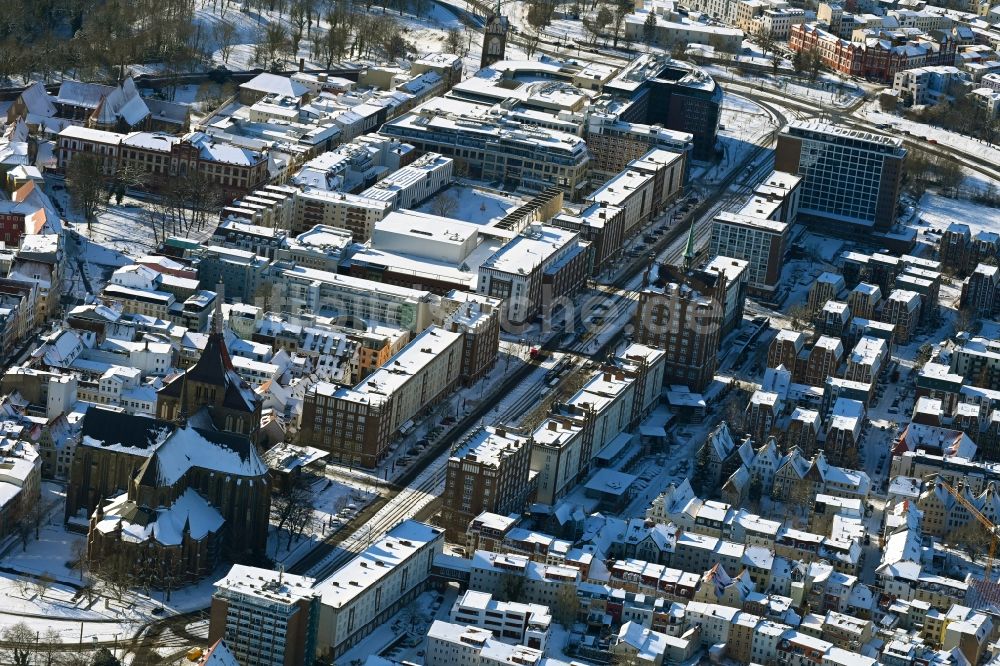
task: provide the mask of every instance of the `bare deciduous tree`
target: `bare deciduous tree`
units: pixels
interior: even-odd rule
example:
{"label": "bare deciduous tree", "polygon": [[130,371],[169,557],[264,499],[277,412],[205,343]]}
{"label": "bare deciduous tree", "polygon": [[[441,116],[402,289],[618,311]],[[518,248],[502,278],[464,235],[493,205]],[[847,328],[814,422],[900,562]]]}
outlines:
{"label": "bare deciduous tree", "polygon": [[99,157],[91,153],[76,153],[66,167],[66,186],[72,205],[82,213],[89,228],[96,216],[98,210],[104,199],[103,176]]}
{"label": "bare deciduous tree", "polygon": [[38,637],[35,631],[22,621],[13,625],[6,627],[0,635],[5,645],[1,652],[4,657],[4,663],[16,666],[30,666]]}
{"label": "bare deciduous tree", "polygon": [[221,20],[213,26],[213,35],[219,47],[224,62],[228,64],[232,50],[235,45],[238,33],[235,24],[229,21]]}
{"label": "bare deciduous tree", "polygon": [[437,196],[433,201],[432,206],[432,212],[436,215],[443,217],[450,217],[456,212],[459,203],[458,198],[452,191],[446,191]]}

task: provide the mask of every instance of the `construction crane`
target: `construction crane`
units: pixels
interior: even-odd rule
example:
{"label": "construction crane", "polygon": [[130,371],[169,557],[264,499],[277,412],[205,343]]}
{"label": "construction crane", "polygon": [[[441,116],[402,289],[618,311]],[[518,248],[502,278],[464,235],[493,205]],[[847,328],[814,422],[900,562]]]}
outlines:
{"label": "construction crane", "polygon": [[991,574],[998,538],[998,526],[985,516],[957,490],[949,484],[939,478],[937,482],[950,494],[981,524],[986,528],[991,536],[988,557],[985,566],[983,576],[983,581],[988,582],[991,580]]}

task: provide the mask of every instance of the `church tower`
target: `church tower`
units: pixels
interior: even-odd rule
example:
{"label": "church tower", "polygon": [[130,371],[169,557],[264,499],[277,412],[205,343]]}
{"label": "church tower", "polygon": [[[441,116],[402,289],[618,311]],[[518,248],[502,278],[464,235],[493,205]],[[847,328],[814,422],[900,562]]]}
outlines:
{"label": "church tower", "polygon": [[509,23],[507,17],[501,15],[500,1],[498,0],[495,11],[487,18],[484,33],[480,69],[486,68],[494,63],[505,59],[505,52]]}
{"label": "church tower", "polygon": [[225,329],[222,311],[224,288],[221,283],[217,286],[216,305],[211,331],[201,355],[196,363],[179,374],[167,379],[157,393],[157,417],[184,426],[201,411],[205,410],[216,428],[221,431],[245,435],[256,442],[261,434],[259,430],[262,405],[262,400],[236,371],[229,353],[225,339]]}

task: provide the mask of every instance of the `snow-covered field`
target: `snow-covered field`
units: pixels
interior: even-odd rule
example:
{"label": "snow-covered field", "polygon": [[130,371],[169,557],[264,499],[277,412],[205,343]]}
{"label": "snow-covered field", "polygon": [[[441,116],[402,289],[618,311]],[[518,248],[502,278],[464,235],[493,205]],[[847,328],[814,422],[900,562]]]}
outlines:
{"label": "snow-covered field", "polygon": [[948,198],[938,194],[927,192],[921,198],[918,206],[920,213],[920,218],[932,228],[942,230],[956,222],[967,224],[973,233],[983,230],[1000,233],[1000,209],[981,205],[965,199],[956,199]]}
{"label": "snow-covered field", "polygon": [[[212,591],[212,583],[222,575],[222,571],[209,576],[200,584],[172,592],[167,602],[162,592],[147,593],[137,589],[129,591],[127,598],[120,602],[99,587],[92,598],[81,592],[80,573],[68,567],[83,546],[85,536],[67,532],[61,525],[51,524],[42,527],[38,541],[30,538],[24,551],[19,543],[12,544],[0,563],[4,567],[19,573],[0,573],[0,625],[6,626],[21,621],[40,632],[50,629],[57,631],[64,642],[78,642],[82,631],[85,643],[129,637],[145,623],[169,614],[207,608]],[[163,607],[163,612],[153,611]]]}
{"label": "snow-covered field", "polygon": [[455,184],[422,204],[416,209],[422,212],[440,215],[480,225],[488,225],[500,219],[523,203],[520,199],[495,192],[483,190],[471,185]]}
{"label": "snow-covered field", "polygon": [[[859,102],[865,91],[852,82],[844,82],[830,74],[821,74],[816,81],[810,81],[786,74],[773,75],[737,74],[734,67],[718,64],[710,64],[702,66],[711,76],[724,81],[729,80],[754,86],[764,90],[769,89],[792,95],[803,100],[808,100],[840,108],[849,107]],[[740,61],[746,60],[741,56]]]}
{"label": "snow-covered field", "polygon": [[[207,37],[206,48],[214,64],[225,66],[232,70],[249,69],[262,65],[255,58],[255,45],[263,41],[261,36],[269,23],[280,23],[287,27],[291,25],[289,16],[275,11],[249,12],[213,10],[212,0],[200,0],[200,7],[195,13],[195,23]],[[468,32],[454,14],[436,2],[429,2],[418,11],[413,2],[400,13],[394,10],[387,13],[399,24],[401,35],[415,54],[443,51],[448,31],[452,29],[462,30],[463,34],[471,38],[466,43],[468,65],[476,68],[480,55],[479,36]],[[314,37],[324,34],[330,25],[320,16],[312,29],[312,35],[304,34],[296,54],[287,58],[285,65],[291,69],[302,59],[307,69],[325,68],[326,63],[315,59],[313,51]],[[225,30],[219,26],[224,23],[232,26],[233,35],[228,59],[224,54],[222,34]],[[373,12],[382,10],[374,7]]]}
{"label": "snow-covered field", "polygon": [[341,528],[345,519],[337,516],[350,505],[356,509],[365,506],[377,496],[373,486],[359,482],[349,483],[327,478],[319,478],[312,484],[313,512],[309,527],[304,530],[302,537],[294,537],[289,544],[287,527],[283,527],[280,533],[274,530],[269,534],[268,551],[278,563],[291,564],[306,555],[315,545],[315,540],[324,538]]}
{"label": "snow-covered field", "polygon": [[862,114],[869,122],[890,124],[898,131],[906,130],[912,136],[934,140],[939,145],[953,148],[977,157],[993,165],[1000,165],[1000,147],[990,145],[973,138],[937,127],[917,122],[880,111],[876,101],[863,107]]}

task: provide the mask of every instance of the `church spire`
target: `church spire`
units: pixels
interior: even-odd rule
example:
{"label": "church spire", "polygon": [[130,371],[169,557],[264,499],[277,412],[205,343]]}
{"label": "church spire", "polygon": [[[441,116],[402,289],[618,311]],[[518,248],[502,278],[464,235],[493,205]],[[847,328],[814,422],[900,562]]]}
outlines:
{"label": "church spire", "polygon": [[697,221],[696,217],[692,216],[688,237],[683,257],[684,259],[683,267],[685,271],[689,271],[692,267],[696,257],[695,244],[695,226]]}
{"label": "church spire", "polygon": [[224,301],[224,283],[220,280],[216,287],[216,298],[215,309],[213,318],[212,333],[221,335],[223,331],[223,318],[222,305]]}

